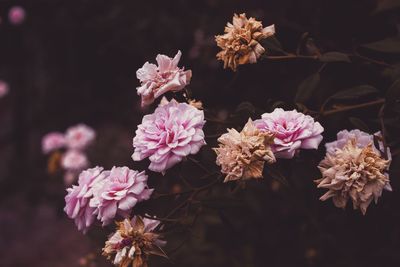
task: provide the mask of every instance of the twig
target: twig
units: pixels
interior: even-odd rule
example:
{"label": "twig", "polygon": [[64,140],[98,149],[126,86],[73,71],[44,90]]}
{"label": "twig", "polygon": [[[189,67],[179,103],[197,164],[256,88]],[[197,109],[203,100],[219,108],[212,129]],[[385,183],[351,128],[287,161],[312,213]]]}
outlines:
{"label": "twig", "polygon": [[373,101],[356,105],[346,106],[342,108],[334,109],[326,111],[324,111],[322,110],[320,114],[322,116],[327,116],[338,113],[347,111],[361,108],[374,106],[377,105],[381,105],[385,103],[385,99],[380,99]]}

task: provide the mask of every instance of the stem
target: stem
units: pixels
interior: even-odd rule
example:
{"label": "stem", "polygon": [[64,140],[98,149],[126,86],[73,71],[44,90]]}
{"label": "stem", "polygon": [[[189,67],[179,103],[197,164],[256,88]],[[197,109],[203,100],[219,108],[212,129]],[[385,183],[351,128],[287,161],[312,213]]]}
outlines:
{"label": "stem", "polygon": [[381,105],[385,103],[385,99],[380,99],[373,101],[356,105],[346,106],[342,108],[329,110],[327,111],[321,111],[320,115],[323,116],[327,116],[338,113],[356,109],[374,106],[377,105]]}

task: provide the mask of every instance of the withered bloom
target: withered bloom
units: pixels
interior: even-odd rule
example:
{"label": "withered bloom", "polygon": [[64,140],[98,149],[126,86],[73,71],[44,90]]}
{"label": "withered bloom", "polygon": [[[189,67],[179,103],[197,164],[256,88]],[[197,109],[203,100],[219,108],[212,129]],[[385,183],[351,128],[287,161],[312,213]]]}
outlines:
{"label": "withered bloom", "polygon": [[389,180],[387,173],[390,161],[383,159],[379,153],[374,148],[372,143],[364,147],[358,147],[355,139],[351,139],[343,148],[337,148],[334,153],[328,153],[318,166],[323,176],[321,179],[315,181],[319,188],[325,188],[329,190],[319,199],[323,201],[332,198],[334,205],[340,208],[345,208],[348,200],[352,201],[354,209],[360,209],[364,216],[369,205],[373,199],[376,204],[384,189],[391,191]]}
{"label": "withered bloom", "polygon": [[161,248],[165,243],[165,241],[160,240],[160,235],[152,231],[161,223],[156,220],[135,216],[132,220],[126,219],[121,222],[117,222],[117,231],[107,240],[103,249],[103,255],[110,259],[115,255],[113,262],[115,266],[126,267],[130,266],[135,267],[147,267],[147,260],[150,255],[155,255],[167,257],[163,250]]}
{"label": "withered bloom", "polygon": [[271,149],[270,145],[273,141],[273,135],[268,132],[262,132],[254,126],[254,125],[250,118],[249,120],[243,129],[240,133],[234,129],[228,129],[228,133],[223,134],[218,140],[219,144],[219,147],[214,149],[217,155],[216,163],[221,167],[221,172],[226,174],[224,182],[236,180],[244,180],[252,178],[261,178],[265,162],[271,164],[276,161],[275,157]]}
{"label": "withered bloom", "polygon": [[265,52],[264,48],[259,42],[262,40],[275,34],[275,29],[274,24],[264,28],[261,22],[251,17],[248,19],[245,13],[239,15],[235,14],[234,15],[232,24],[228,22],[223,35],[218,35],[215,37],[217,44],[222,50],[217,55],[217,59],[224,61],[224,68],[230,67],[235,72],[238,65],[252,63],[256,63],[258,58]]}

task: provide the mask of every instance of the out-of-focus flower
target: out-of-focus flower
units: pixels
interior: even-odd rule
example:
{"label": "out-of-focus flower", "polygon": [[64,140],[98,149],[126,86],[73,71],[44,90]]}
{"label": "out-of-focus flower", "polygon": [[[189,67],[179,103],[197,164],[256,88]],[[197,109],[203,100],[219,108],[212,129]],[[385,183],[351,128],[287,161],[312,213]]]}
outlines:
{"label": "out-of-focus flower", "polygon": [[234,14],[233,23],[229,23],[228,22],[223,35],[219,35],[215,37],[217,44],[222,50],[217,55],[217,59],[224,61],[224,68],[230,67],[235,72],[238,65],[252,63],[256,63],[258,58],[266,51],[260,43],[260,41],[275,34],[275,29],[274,24],[264,28],[261,22],[251,17],[248,19],[244,13],[239,15]]}
{"label": "out-of-focus flower", "polygon": [[104,179],[103,168],[99,167],[95,167],[84,171],[79,175],[78,184],[71,187],[67,189],[67,194],[65,198],[66,205],[64,209],[69,218],[74,219],[78,229],[86,233],[88,229],[94,221],[95,217],[94,212],[95,208],[89,206],[89,202],[93,195],[93,185],[94,185]]}
{"label": "out-of-focus flower", "polygon": [[25,9],[19,6],[14,6],[9,10],[9,14],[8,15],[10,23],[14,25],[19,25],[23,23],[25,19],[26,15]]}
{"label": "out-of-focus flower", "polygon": [[88,166],[89,164],[88,160],[85,154],[79,151],[75,150],[68,150],[63,156],[61,161],[61,165],[64,169],[69,170],[73,170],[77,171],[82,170]]}
{"label": "out-of-focus flower", "polygon": [[[355,129],[350,131],[346,130],[343,130],[337,133],[337,140],[332,142],[327,143],[325,144],[327,153],[334,154],[337,149],[342,149],[348,142],[350,140],[354,139],[358,148],[363,148],[374,142],[374,135],[380,138],[382,133],[378,132],[373,135],[369,134],[358,129]],[[381,153],[384,149],[382,142],[378,142],[379,146],[378,148],[374,146],[375,151]],[[391,154],[389,148],[387,148],[388,159],[391,159]]]}
{"label": "out-of-focus flower", "polygon": [[126,219],[121,222],[117,222],[117,231],[107,240],[103,249],[103,255],[113,262],[114,265],[122,267],[147,267],[147,261],[149,256],[152,255],[167,257],[161,247],[165,245],[166,242],[161,240],[161,236],[154,231],[160,222],[156,220],[135,216],[132,220]]}
{"label": "out-of-focus flower", "polygon": [[64,147],[66,143],[65,138],[63,134],[58,132],[53,132],[46,134],[42,139],[42,152],[46,154],[50,152]]}
{"label": "out-of-focus flower", "polygon": [[277,108],[271,113],[264,113],[261,119],[255,121],[254,123],[259,130],[271,132],[274,136],[274,144],[272,145],[272,149],[277,158],[292,158],[299,149],[317,149],[323,138],[321,134],[324,130],[320,123],[314,121],[314,120],[311,116],[300,113],[295,110],[289,111],[285,111],[281,108]]}
{"label": "out-of-focus flower", "polygon": [[132,209],[138,202],[149,199],[154,189],[148,189],[147,182],[148,177],[143,170],[142,172],[131,170],[127,167],[113,167],[111,171],[107,173],[106,177],[101,183],[97,184],[94,190],[94,197],[90,202],[90,206],[96,208],[95,213],[98,219],[105,225],[109,224],[115,217],[117,213],[122,216],[127,217]]}
{"label": "out-of-focus flower", "polygon": [[153,114],[144,116],[142,122],[136,131],[136,135],[133,140],[133,145],[135,150],[132,156],[134,161],[139,161],[149,157],[150,161],[149,169],[156,172],[166,173],[165,171],[181,161],[186,156],[190,154],[196,154],[205,143],[204,137],[204,133],[202,129],[205,123],[204,116],[204,112],[186,103],[179,103],[173,99],[169,103],[158,107]]}
{"label": "out-of-focus flower", "polygon": [[228,129],[228,133],[222,135],[218,140],[220,144],[219,147],[214,149],[217,155],[216,163],[221,167],[221,172],[226,174],[224,182],[236,180],[244,180],[252,178],[261,178],[263,173],[264,163],[273,164],[276,160],[270,146],[273,142],[273,135],[266,131],[261,131],[254,126],[254,125],[250,118],[249,120],[243,129],[240,133],[234,129]]}
{"label": "out-of-focus flower", "polygon": [[181,53],[179,50],[173,59],[164,55],[157,55],[156,59],[158,66],[148,62],[145,63],[142,68],[138,69],[136,73],[138,79],[140,80],[141,86],[137,88],[137,93],[141,96],[142,106],[146,106],[154,102],[154,100],[169,91],[176,92],[182,90],[188,83],[189,85],[192,75],[191,69],[186,71],[182,68],[178,68],[178,64],[181,57]]}
{"label": "out-of-focus flower", "polygon": [[65,135],[66,143],[67,147],[71,149],[76,149],[80,150],[84,149],[93,142],[96,136],[96,134],[94,130],[88,126],[84,124],[78,124],[78,125],[68,128],[67,131]]}
{"label": "out-of-focus flower", "polygon": [[319,188],[325,188],[329,190],[319,199],[323,201],[331,198],[336,207],[345,208],[348,200],[352,201],[354,210],[359,208],[364,215],[369,205],[373,200],[377,203],[379,197],[381,196],[383,189],[391,191],[391,188],[387,174],[388,168],[390,161],[384,159],[376,151],[371,143],[361,149],[358,145],[356,139],[350,139],[343,148],[338,148],[332,153],[327,153],[326,158],[319,163],[319,168],[322,174],[322,178],[315,181]]}
{"label": "out-of-focus flower", "polygon": [[4,81],[0,80],[0,98],[3,97],[8,94],[9,90],[9,88],[8,84]]}

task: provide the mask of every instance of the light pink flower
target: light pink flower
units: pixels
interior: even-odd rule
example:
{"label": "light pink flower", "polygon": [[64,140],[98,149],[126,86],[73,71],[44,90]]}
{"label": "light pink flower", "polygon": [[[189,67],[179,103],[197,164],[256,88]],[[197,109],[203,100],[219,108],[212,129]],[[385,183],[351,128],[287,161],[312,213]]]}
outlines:
{"label": "light pink flower", "polygon": [[85,154],[79,151],[75,150],[68,150],[63,156],[61,161],[61,165],[64,169],[69,170],[81,170],[87,167],[88,167],[89,163],[87,158]]}
{"label": "light pink flower", "polygon": [[9,87],[7,83],[1,80],[0,81],[0,98],[3,97],[8,94],[9,90]]}
{"label": "light pink flower", "polygon": [[177,92],[183,89],[190,82],[192,74],[191,70],[184,71],[184,68],[179,68],[178,64],[181,57],[181,53],[179,50],[173,59],[164,55],[157,55],[156,59],[158,66],[148,62],[145,63],[142,68],[138,69],[136,73],[138,79],[140,80],[141,86],[137,88],[137,92],[142,98],[142,106],[146,106],[154,102],[155,99],[169,91]]}
{"label": "light pink flower", "polygon": [[53,132],[46,134],[42,139],[42,150],[44,154],[46,154],[50,152],[64,147],[65,145],[65,138],[63,134],[58,132]]}
{"label": "light pink flower", "polygon": [[65,136],[66,140],[66,144],[68,148],[73,149],[77,149],[81,150],[84,149],[94,141],[96,135],[94,130],[88,126],[84,124],[78,124],[78,125],[68,128]]}
{"label": "light pink flower", "polygon": [[9,14],[8,15],[10,23],[14,25],[18,25],[23,23],[25,19],[26,15],[25,9],[19,6],[14,6],[9,10]]}
{"label": "light pink flower", "polygon": [[[350,131],[346,130],[343,130],[337,133],[337,140],[332,142],[326,143],[325,146],[328,154],[334,154],[337,149],[341,149],[351,140],[355,140],[357,148],[364,148],[368,146],[371,142],[376,153],[378,151],[381,155],[384,150],[383,142],[378,142],[379,148],[375,147],[374,142],[374,135],[380,138],[382,133],[378,132],[373,135],[362,131],[358,129],[355,129]],[[387,147],[388,159],[391,160],[391,155],[389,147]]]}
{"label": "light pink flower", "polygon": [[138,171],[131,170],[127,167],[113,167],[112,170],[106,173],[107,177],[103,180],[101,184],[98,184],[94,190],[94,197],[90,202],[90,206],[96,208],[95,213],[98,219],[105,225],[109,224],[115,217],[117,213],[122,216],[127,217],[132,209],[138,202],[149,199],[154,189],[148,189],[147,182],[148,177],[144,171],[139,173]]}
{"label": "light pink flower", "polygon": [[136,135],[133,140],[133,145],[135,150],[132,156],[134,161],[139,161],[149,157],[150,161],[149,169],[156,172],[166,173],[165,171],[181,161],[186,156],[190,154],[196,154],[205,143],[204,138],[204,133],[202,129],[205,123],[204,116],[204,112],[186,103],[179,103],[173,99],[172,101],[157,108],[153,114],[144,116],[142,122],[136,131]]}
{"label": "light pink flower", "polygon": [[95,208],[89,206],[89,202],[93,195],[93,185],[94,185],[104,179],[103,168],[99,167],[95,167],[84,171],[79,175],[78,185],[75,185],[67,189],[67,194],[65,198],[66,205],[64,209],[69,218],[74,219],[78,229],[86,233],[88,229],[92,224],[94,222],[95,216],[94,214]]}
{"label": "light pink flower", "polygon": [[324,130],[324,128],[310,116],[300,113],[295,110],[289,111],[285,111],[281,108],[277,108],[271,113],[264,113],[261,119],[255,121],[254,124],[261,130],[267,131],[274,134],[274,143],[272,146],[272,150],[277,158],[292,158],[299,149],[317,149],[323,138],[321,134]]}

